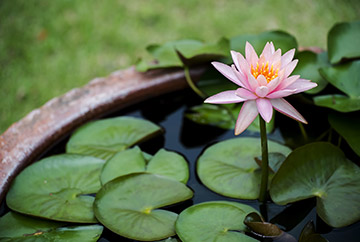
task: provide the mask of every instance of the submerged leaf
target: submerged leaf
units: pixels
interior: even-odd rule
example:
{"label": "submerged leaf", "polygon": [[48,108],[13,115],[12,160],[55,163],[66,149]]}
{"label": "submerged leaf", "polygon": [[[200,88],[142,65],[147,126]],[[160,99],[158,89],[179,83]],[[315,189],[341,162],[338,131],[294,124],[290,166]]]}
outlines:
{"label": "submerged leaf", "polygon": [[328,225],[335,227],[342,227],[353,223],[360,219],[360,214],[354,211],[360,211],[360,168],[345,158],[341,150],[329,143],[321,142],[309,144],[294,150],[287,158],[273,178],[270,188],[270,194],[273,201],[282,205],[312,197],[317,197],[317,213]]}
{"label": "submerged leaf", "polygon": [[84,125],[74,132],[66,146],[66,153],[72,153],[81,154],[94,156],[103,159],[108,159],[118,152],[130,147],[138,143],[148,139],[162,132],[161,128],[153,123],[142,119],[131,117],[117,117],[90,122]]}
{"label": "submerged leaf", "polygon": [[68,154],[64,154],[46,158],[27,167],[16,177],[7,195],[6,200],[7,204],[11,209],[22,213],[44,218],[60,221],[64,221],[84,223],[92,223],[97,222],[93,213],[93,205],[94,197],[89,195],[97,192],[101,187],[99,178],[101,169],[105,161],[94,157]]}
{"label": "submerged leaf", "polygon": [[323,237],[319,234],[315,232],[315,227],[313,222],[311,221],[309,221],[304,227],[300,235],[299,242],[327,242],[328,240]]}

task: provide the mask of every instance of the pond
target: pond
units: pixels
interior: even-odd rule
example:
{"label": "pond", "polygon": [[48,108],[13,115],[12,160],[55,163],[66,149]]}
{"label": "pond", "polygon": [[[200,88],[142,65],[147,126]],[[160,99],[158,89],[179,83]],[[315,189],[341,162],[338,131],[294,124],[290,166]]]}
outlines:
{"label": "pond", "polygon": [[[342,241],[353,242],[358,241],[358,236],[360,232],[360,222],[341,228],[332,228],[322,221],[316,214],[316,202],[315,198],[308,199],[285,206],[281,206],[268,202],[266,206],[262,205],[256,200],[244,200],[229,198],[218,194],[210,190],[202,184],[196,172],[196,163],[199,157],[204,151],[208,147],[218,142],[234,138],[233,129],[227,130],[211,126],[197,124],[190,120],[184,117],[184,113],[188,108],[202,103],[202,100],[195,95],[191,90],[185,90],[164,95],[160,97],[149,100],[112,114],[105,118],[120,116],[129,116],[143,118],[161,126],[165,130],[164,134],[151,139],[140,144],[141,150],[154,155],[158,150],[162,148],[182,154],[186,159],[189,165],[190,171],[190,177],[187,184],[194,192],[193,198],[179,204],[166,207],[168,210],[179,213],[186,208],[192,205],[208,201],[215,201],[219,200],[236,201],[246,204],[267,215],[267,220],[278,225],[283,230],[298,238],[303,228],[310,220],[314,221],[317,233],[321,234],[330,241]],[[299,141],[296,134],[291,140],[288,133],[299,133],[299,128],[295,121],[288,122],[284,129],[277,128],[283,122],[281,115],[276,115],[276,127],[274,131],[268,135],[269,140],[275,141],[281,143],[286,143],[295,146]],[[105,228],[99,241],[134,241],[120,236]],[[65,146],[69,138],[63,140],[44,155],[44,157],[65,152]],[[259,137],[259,132],[247,131],[240,136]],[[1,206],[1,216],[5,214],[9,210],[4,203]],[[317,115],[309,119],[316,119]],[[296,96],[293,100],[297,100]]]}

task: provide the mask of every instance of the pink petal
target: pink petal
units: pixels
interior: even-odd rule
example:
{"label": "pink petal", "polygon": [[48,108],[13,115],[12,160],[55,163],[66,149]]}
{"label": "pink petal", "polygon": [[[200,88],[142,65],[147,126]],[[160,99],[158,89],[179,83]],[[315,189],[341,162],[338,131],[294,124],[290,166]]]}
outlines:
{"label": "pink petal", "polygon": [[274,66],[281,62],[281,49],[279,49],[268,59],[269,61],[269,63],[273,63],[274,65]]}
{"label": "pink petal", "polygon": [[231,67],[222,63],[218,62],[212,62],[211,64],[221,73],[227,78],[234,83],[240,86],[241,86],[242,83],[238,80],[233,71]]}
{"label": "pink petal", "polygon": [[257,82],[258,82],[260,86],[265,86],[269,83],[267,83],[267,79],[262,75],[259,75],[257,78]]}
{"label": "pink petal", "polygon": [[280,81],[280,78],[278,77],[274,79],[269,82],[267,86],[269,91],[269,93],[276,89],[279,85]]}
{"label": "pink petal", "polygon": [[253,47],[249,42],[246,42],[245,51],[246,60],[247,60],[250,65],[255,66],[256,66],[256,64],[258,60],[258,56]]}
{"label": "pink petal", "polygon": [[208,98],[204,101],[205,103],[222,104],[237,103],[245,101],[246,99],[241,98],[235,94],[236,90],[228,90],[230,91],[225,91],[212,96]]}
{"label": "pink petal", "polygon": [[266,97],[271,99],[275,99],[285,97],[296,93],[296,89],[290,90],[292,89],[283,89],[278,91],[272,92],[273,93],[267,95]]}
{"label": "pink petal", "polygon": [[274,47],[272,43],[267,42],[260,56],[262,56],[267,60],[269,60],[274,52]]}
{"label": "pink petal", "polygon": [[299,112],[290,104],[284,99],[282,98],[278,99],[271,99],[270,101],[272,105],[276,110],[285,115],[296,120],[304,123],[307,124],[307,122]]}
{"label": "pink petal", "polygon": [[240,111],[235,127],[235,135],[238,135],[244,131],[254,120],[258,114],[257,106],[255,100],[251,100],[251,101],[245,101]]}
{"label": "pink petal", "polygon": [[306,91],[313,88],[317,86],[317,84],[309,80],[303,79],[298,79],[298,80],[287,87],[289,89],[296,89],[295,93],[298,93]]}
{"label": "pink petal", "polygon": [[292,72],[295,68],[298,62],[298,61],[299,60],[295,59],[286,66],[285,67],[284,77],[287,78]]}
{"label": "pink petal", "polygon": [[269,91],[267,86],[261,86],[257,88],[256,88],[255,92],[257,96],[262,97],[268,96],[266,95],[270,92]]}
{"label": "pink petal", "polygon": [[235,93],[238,96],[243,99],[250,100],[252,100],[258,98],[255,94],[251,92],[246,89],[242,88],[238,88]]}
{"label": "pink petal", "polygon": [[249,72],[248,73],[248,83],[250,88],[251,89],[249,90],[254,92],[255,91],[258,86],[259,88],[259,84],[258,82],[253,75]]}
{"label": "pink petal", "polygon": [[268,123],[269,123],[272,117],[273,112],[273,108],[271,102],[267,99],[263,98],[259,98],[256,100],[257,108],[262,118]]}
{"label": "pink petal", "polygon": [[283,68],[290,63],[293,58],[295,53],[295,49],[292,49],[288,51],[281,57],[281,68]]}
{"label": "pink petal", "polygon": [[237,69],[240,72],[244,75],[250,70],[250,66],[248,62],[245,59],[241,53],[235,51],[231,51],[232,58]]}
{"label": "pink petal", "polygon": [[[287,78],[284,79],[278,87],[277,89],[279,90],[282,89],[286,88],[290,85],[297,81],[300,77],[300,75],[294,75],[292,76],[291,76]],[[296,89],[294,88],[288,88],[291,89]]]}
{"label": "pink petal", "polygon": [[237,78],[238,82],[239,81],[238,85],[245,88],[249,88],[249,86],[246,78],[241,72],[237,71],[234,65],[231,66],[231,67],[234,73]]}

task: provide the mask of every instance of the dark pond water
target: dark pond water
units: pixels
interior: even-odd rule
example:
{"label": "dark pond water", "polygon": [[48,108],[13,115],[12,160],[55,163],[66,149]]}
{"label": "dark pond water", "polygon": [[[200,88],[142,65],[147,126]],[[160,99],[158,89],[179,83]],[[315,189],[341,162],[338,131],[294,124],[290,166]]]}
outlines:
{"label": "dark pond water", "polygon": [[[190,169],[190,178],[188,184],[194,191],[194,197],[190,200],[180,204],[169,207],[166,209],[179,213],[188,206],[207,201],[225,200],[236,201],[247,204],[262,212],[267,214],[268,221],[276,224],[285,231],[298,238],[305,224],[311,220],[314,221],[317,233],[320,233],[331,242],[360,242],[360,222],[351,225],[343,228],[337,229],[327,226],[316,214],[315,206],[316,204],[316,199],[309,199],[286,206],[280,206],[269,202],[266,206],[261,206],[257,201],[251,200],[243,200],[227,198],[211,191],[202,185],[196,174],[195,169],[196,161],[206,147],[219,141],[234,138],[233,130],[225,130],[213,127],[200,125],[194,123],[184,118],[184,111],[189,107],[201,103],[201,100],[196,97],[190,90],[184,90],[169,94],[150,100],[120,111],[111,114],[105,117],[111,117],[123,115],[139,117],[149,120],[163,127],[165,131],[164,135],[141,144],[140,146],[142,150],[152,154],[156,153],[158,149],[163,148],[180,153],[187,159]],[[276,121],[282,128],[276,128],[274,132],[268,135],[268,138],[274,141],[287,144],[294,147],[301,143],[298,124],[285,116],[277,114]],[[102,236],[99,241],[103,242],[112,241],[134,241],[122,237],[115,234],[105,228]],[[66,138],[43,155],[46,156],[64,152],[65,145],[68,139]],[[320,112],[315,112],[311,117],[305,116],[310,123],[312,119],[319,121],[325,116]],[[259,137],[259,133],[246,131],[241,136]],[[0,214],[3,215],[8,209],[3,202],[0,209]],[[324,131],[324,127],[314,127],[316,135]],[[307,107],[302,107],[296,106],[300,112]]]}

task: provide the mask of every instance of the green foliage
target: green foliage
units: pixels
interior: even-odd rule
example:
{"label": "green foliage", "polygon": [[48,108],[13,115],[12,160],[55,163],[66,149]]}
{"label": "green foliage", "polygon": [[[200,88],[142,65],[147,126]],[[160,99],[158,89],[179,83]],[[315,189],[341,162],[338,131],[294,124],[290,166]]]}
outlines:
{"label": "green foliage", "polygon": [[256,210],[246,205],[234,202],[220,201],[214,201],[212,202],[207,202],[194,205],[181,212],[176,223],[176,231],[181,240],[190,242],[203,241],[245,242],[258,241],[247,236],[243,233],[246,227],[243,221],[247,213],[253,212],[257,212]]}
{"label": "green foliage", "polygon": [[[201,181],[210,189],[222,195],[235,198],[246,199],[257,199],[259,195],[260,185],[261,169],[254,159],[261,155],[260,138],[241,137],[243,138],[235,138],[220,142],[207,148],[199,158],[197,164],[197,173]],[[292,151],[288,148],[275,142],[269,141],[269,152],[275,152],[280,153],[286,156]]]}
{"label": "green foliage", "polygon": [[92,223],[97,222],[94,216],[92,207],[94,198],[88,195],[97,192],[101,187],[99,178],[101,169],[105,161],[94,157],[71,154],[64,154],[46,158],[24,169],[15,179],[6,197],[7,205],[13,210],[22,213],[58,221],[64,221],[84,223]]}
{"label": "green foliage", "polygon": [[67,144],[66,149],[66,153],[72,153],[90,155],[106,160],[110,158],[118,152],[124,150],[129,147],[157,135],[162,132],[160,127],[148,121],[131,117],[117,117],[119,118],[114,118],[90,122],[76,130]]}
{"label": "green foliage", "polygon": [[177,214],[166,210],[159,209],[159,208],[189,199],[193,196],[193,192],[187,187],[183,183],[157,175],[146,173],[135,173],[119,177],[105,184],[97,194],[94,205],[94,209],[96,216],[102,224],[111,230],[123,236],[137,240],[148,241],[160,240],[175,235],[175,222],[177,218]]}
{"label": "green foliage", "polygon": [[272,199],[275,203],[283,205],[308,198],[313,197],[317,197],[317,213],[328,225],[335,227],[342,227],[351,224],[360,219],[360,214],[357,212],[360,208],[360,192],[359,188],[360,184],[360,168],[346,158],[343,152],[338,148],[328,143],[322,142],[308,144],[293,151],[288,157],[273,178],[270,188],[270,194]]}
{"label": "green foliage", "polygon": [[5,242],[18,241],[26,242],[35,241],[43,242],[55,240],[61,242],[72,242],[85,241],[94,242],[98,240],[103,230],[103,227],[99,225],[77,226],[64,227],[63,223],[39,219],[21,215],[13,212],[10,212],[0,218],[0,240]]}

